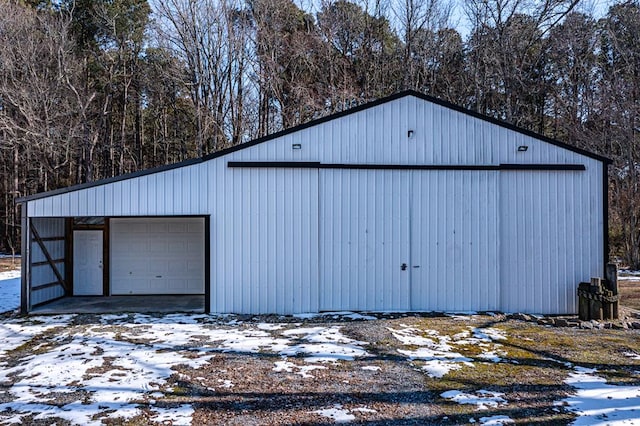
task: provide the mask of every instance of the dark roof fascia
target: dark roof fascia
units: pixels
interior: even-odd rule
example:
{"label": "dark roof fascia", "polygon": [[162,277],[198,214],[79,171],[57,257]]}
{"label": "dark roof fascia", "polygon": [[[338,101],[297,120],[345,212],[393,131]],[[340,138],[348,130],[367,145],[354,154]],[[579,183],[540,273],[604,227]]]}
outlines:
{"label": "dark roof fascia", "polygon": [[60,194],[93,187],[128,179],[166,171],[199,163],[217,158],[290,134],[330,121],[363,111],[407,96],[412,96],[476,118],[568,150],[602,162],[607,165],[612,163],[612,160],[594,153],[559,141],[519,127],[495,118],[473,111],[452,103],[412,90],[406,90],[389,96],[365,103],[355,107],[319,118],[248,142],[224,149],[202,157],[168,165],[162,166],[83,184],[77,185],[23,197],[16,199],[16,204]]}
{"label": "dark roof fascia", "polygon": [[49,191],[18,198],[15,201],[16,204],[21,204],[30,201],[56,195],[99,186],[106,184],[117,182],[129,179],[171,170],[204,162],[201,158],[195,158],[175,163],[138,171],[95,181],[86,183],[78,184]]}

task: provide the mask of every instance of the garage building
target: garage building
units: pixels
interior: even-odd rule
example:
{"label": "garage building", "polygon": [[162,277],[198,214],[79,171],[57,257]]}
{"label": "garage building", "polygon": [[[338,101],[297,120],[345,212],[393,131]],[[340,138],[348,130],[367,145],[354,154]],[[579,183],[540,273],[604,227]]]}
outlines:
{"label": "garage building", "polygon": [[107,297],[119,295],[204,295],[204,311],[219,313],[295,313],[346,310],[369,311],[493,311],[565,314],[577,312],[576,287],[582,281],[604,276],[608,250],[607,223],[607,159],[415,92],[405,92],[194,160],[22,198],[23,268],[22,310],[26,312],[60,298],[84,295]]}

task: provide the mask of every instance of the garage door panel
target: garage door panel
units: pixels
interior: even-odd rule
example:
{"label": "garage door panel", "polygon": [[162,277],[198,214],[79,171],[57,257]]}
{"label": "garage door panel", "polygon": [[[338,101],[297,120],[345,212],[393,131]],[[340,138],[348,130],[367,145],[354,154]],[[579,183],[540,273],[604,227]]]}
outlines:
{"label": "garage door panel", "polygon": [[111,293],[115,295],[120,294],[197,294],[204,293],[204,218],[146,218],[128,219],[112,219],[110,224],[111,234]]}

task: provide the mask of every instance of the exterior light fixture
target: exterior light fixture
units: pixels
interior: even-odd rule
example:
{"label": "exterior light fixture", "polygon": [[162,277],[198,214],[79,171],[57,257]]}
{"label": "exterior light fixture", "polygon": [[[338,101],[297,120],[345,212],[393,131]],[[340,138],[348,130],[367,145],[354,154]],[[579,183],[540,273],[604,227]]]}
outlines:
{"label": "exterior light fixture", "polygon": [[526,145],[522,145],[520,146],[519,146],[517,150],[519,151],[517,152],[526,152],[528,150],[528,146]]}
{"label": "exterior light fixture", "polygon": [[408,130],[407,135],[408,138],[412,138],[414,134],[414,131],[412,130]]}
{"label": "exterior light fixture", "polygon": [[297,150],[301,149],[302,147],[302,145],[298,143],[294,144],[292,144],[292,149]]}

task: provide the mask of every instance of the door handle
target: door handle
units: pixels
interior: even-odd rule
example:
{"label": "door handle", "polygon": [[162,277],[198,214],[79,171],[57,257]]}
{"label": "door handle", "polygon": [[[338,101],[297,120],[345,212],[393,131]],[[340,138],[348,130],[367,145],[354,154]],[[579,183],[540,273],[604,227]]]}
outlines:
{"label": "door handle", "polygon": [[401,266],[401,270],[404,271],[407,269],[407,265],[406,263],[402,263]]}
{"label": "door handle", "polygon": [[420,268],[420,266],[418,265],[414,265],[413,268]]}

